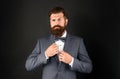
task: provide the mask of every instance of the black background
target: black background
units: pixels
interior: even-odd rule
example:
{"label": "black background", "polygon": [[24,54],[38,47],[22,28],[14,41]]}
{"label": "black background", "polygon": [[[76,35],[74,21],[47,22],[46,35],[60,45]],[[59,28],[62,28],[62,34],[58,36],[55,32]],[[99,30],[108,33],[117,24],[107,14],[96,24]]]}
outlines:
{"label": "black background", "polygon": [[48,12],[52,7],[57,6],[61,6],[65,8],[68,13],[69,17],[68,32],[69,32],[74,35],[81,36],[84,38],[85,44],[93,63],[93,70],[88,79],[120,79],[120,26],[120,6],[118,0],[66,0],[2,0],[0,4],[1,4],[1,19],[2,19],[0,24],[1,44],[0,42],[1,47],[0,58],[0,71],[3,78],[1,79],[40,79],[41,77],[41,69],[40,69],[36,71],[27,72],[25,68],[25,63],[26,59],[28,56],[32,51],[35,45],[38,38],[47,34],[49,34],[49,21]]}

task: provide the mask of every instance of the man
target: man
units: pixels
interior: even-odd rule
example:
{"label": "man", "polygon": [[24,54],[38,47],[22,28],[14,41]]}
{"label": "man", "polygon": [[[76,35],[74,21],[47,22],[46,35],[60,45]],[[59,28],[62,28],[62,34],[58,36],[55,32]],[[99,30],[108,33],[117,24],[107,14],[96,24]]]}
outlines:
{"label": "man", "polygon": [[87,52],[85,46],[83,42],[83,39],[80,37],[73,36],[68,33],[66,29],[68,22],[68,18],[66,13],[64,9],[60,7],[55,7],[49,12],[50,24],[51,34],[50,36],[38,39],[36,46],[33,51],[28,58],[26,62],[26,69],[29,70],[35,69],[36,68],[41,66],[39,65],[43,65],[44,66],[43,69],[42,79],[76,79],[76,72],[86,73],[90,73],[92,70],[92,64]]}

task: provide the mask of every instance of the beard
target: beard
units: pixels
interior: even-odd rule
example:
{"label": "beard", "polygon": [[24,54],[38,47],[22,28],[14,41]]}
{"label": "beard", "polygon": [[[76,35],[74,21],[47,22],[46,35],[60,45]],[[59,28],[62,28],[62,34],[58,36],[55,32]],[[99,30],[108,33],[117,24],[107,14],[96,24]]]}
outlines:
{"label": "beard", "polygon": [[67,26],[63,27],[59,25],[56,25],[52,27],[51,30],[51,34],[56,36],[57,37],[61,37],[66,28],[66,27]]}

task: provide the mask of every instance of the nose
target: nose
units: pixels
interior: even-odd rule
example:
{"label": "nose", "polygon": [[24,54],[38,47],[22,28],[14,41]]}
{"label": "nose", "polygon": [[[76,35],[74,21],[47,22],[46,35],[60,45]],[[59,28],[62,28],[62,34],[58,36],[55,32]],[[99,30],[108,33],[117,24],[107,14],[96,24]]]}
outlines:
{"label": "nose", "polygon": [[55,25],[59,25],[59,21],[57,19],[55,22]]}

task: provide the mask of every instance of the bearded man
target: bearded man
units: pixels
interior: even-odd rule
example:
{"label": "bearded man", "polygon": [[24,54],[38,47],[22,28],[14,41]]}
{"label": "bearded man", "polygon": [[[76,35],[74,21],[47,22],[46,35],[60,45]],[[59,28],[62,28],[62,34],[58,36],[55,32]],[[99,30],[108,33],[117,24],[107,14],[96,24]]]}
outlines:
{"label": "bearded man", "polygon": [[49,14],[50,22],[50,27],[51,35],[43,38],[38,39],[37,43],[34,49],[27,59],[25,65],[27,70],[29,71],[41,66],[41,65],[44,66],[43,69],[42,79],[76,79],[76,74],[77,72],[84,73],[90,73],[92,70],[92,63],[90,58],[86,50],[83,40],[83,38],[75,36],[69,34],[66,29],[68,22],[68,17],[64,9],[60,7],[54,7],[54,8],[50,10]]}

